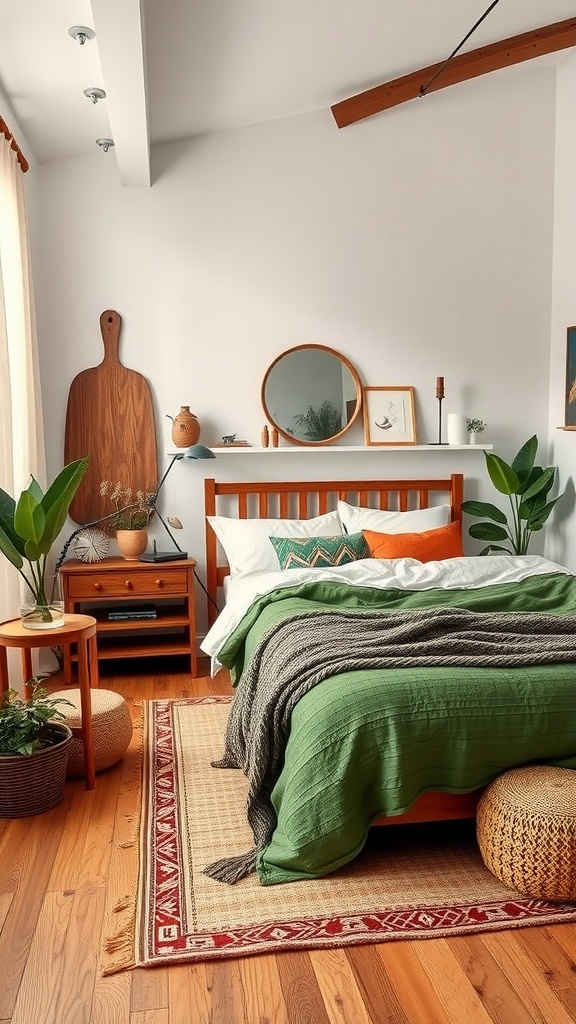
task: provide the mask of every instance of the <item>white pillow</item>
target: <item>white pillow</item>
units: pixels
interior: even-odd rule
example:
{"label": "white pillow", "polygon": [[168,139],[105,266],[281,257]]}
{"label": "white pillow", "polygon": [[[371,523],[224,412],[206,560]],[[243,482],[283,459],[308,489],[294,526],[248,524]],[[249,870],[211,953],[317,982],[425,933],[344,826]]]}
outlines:
{"label": "white pillow", "polygon": [[270,536],[291,537],[307,537],[343,535],[343,529],[338,513],[335,511],[310,519],[235,519],[226,517],[208,516],[208,521],[214,530],[225,552],[232,575],[239,572],[278,571],[278,560],[273,546],[269,541]]}
{"label": "white pillow", "polygon": [[338,502],[337,509],[346,533],[355,533],[364,529],[393,534],[423,532],[450,524],[451,508],[448,504],[401,512],[397,511],[385,511],[353,506],[342,500]]}

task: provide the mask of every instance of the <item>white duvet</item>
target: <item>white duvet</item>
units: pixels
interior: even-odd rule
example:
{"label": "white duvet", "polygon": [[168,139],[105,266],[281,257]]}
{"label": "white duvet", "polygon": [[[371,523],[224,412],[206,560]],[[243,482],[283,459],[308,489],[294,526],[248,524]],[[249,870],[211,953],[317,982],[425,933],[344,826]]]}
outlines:
{"label": "white duvet", "polygon": [[271,591],[310,582],[329,581],[343,583],[354,587],[391,588],[409,591],[414,590],[475,588],[517,582],[533,576],[555,573],[574,575],[570,570],[540,556],[493,555],[489,556],[463,557],[424,563],[410,558],[384,560],[368,558],[352,562],[343,566],[320,569],[293,569],[273,572],[251,573],[239,573],[229,579],[226,590],[226,605],[202,642],[201,649],[211,657],[212,675],[221,667],[218,654],[255,599]]}

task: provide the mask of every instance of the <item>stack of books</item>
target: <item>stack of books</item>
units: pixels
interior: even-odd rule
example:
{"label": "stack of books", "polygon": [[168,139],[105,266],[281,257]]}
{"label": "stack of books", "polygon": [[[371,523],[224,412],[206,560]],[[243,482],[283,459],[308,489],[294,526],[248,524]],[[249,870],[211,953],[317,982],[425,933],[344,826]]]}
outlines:
{"label": "stack of books", "polygon": [[142,606],[128,608],[117,608],[108,610],[108,617],[109,621],[149,620],[157,618],[157,611],[155,606]]}
{"label": "stack of books", "polygon": [[234,439],[233,441],[225,442],[218,442],[212,445],[213,448],[224,448],[247,447],[251,447],[251,444],[247,440],[242,440]]}

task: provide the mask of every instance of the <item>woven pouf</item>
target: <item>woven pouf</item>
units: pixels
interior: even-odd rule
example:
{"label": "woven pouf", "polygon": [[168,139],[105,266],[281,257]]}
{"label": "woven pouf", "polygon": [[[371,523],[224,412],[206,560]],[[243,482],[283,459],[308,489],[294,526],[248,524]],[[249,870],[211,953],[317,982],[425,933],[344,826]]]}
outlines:
{"label": "woven pouf", "polygon": [[483,862],[492,874],[511,887],[530,897],[554,900],[576,900],[576,770],[539,765],[509,770],[494,780],[483,793],[477,809],[477,838]]}
{"label": "woven pouf", "polygon": [[[95,771],[100,771],[111,766],[120,760],[126,751],[132,736],[132,721],[129,707],[125,699],[119,694],[110,690],[95,688],[90,691],[91,699],[94,745]],[[78,728],[81,723],[81,710],[80,691],[77,687],[58,691],[52,695],[55,699],[62,698],[71,704],[62,704],[59,709],[65,716],[65,723],[71,728]],[[74,737],[70,750],[66,777],[76,777],[84,775],[84,762],[83,743],[81,738]]]}

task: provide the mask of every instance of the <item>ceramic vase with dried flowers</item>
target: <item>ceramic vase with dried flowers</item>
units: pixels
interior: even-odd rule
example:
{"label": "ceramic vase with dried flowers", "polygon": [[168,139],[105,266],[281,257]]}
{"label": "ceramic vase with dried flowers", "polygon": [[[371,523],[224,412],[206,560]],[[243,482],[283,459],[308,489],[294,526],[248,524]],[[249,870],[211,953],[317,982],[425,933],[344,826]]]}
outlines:
{"label": "ceramic vase with dried flowers", "polygon": [[127,560],[137,560],[147,547],[148,541],[147,527],[153,512],[151,501],[154,495],[140,490],[135,492],[130,488],[123,488],[119,482],[113,485],[108,481],[103,481],[100,486],[100,494],[109,496],[116,508],[110,520],[109,526],[116,531],[116,541],[121,555]]}

